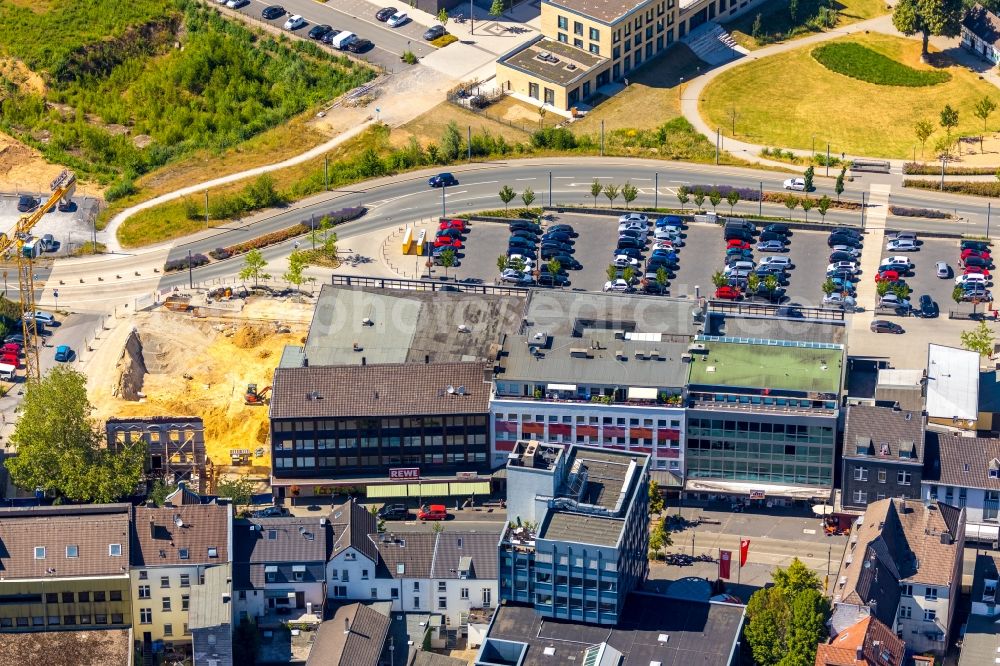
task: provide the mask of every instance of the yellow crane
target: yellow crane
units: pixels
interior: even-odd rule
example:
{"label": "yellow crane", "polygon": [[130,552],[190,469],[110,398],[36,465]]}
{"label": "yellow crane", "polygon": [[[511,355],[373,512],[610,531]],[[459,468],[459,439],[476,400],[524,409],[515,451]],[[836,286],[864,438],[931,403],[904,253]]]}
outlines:
{"label": "yellow crane", "polygon": [[72,171],[64,170],[50,185],[51,194],[48,200],[30,213],[21,217],[14,228],[8,233],[0,233],[0,256],[7,256],[13,249],[18,267],[20,302],[24,341],[25,359],[25,375],[27,380],[40,379],[41,371],[39,359],[37,327],[34,316],[35,308],[33,262],[33,246],[25,247],[31,240],[31,231],[44,214],[61,200],[68,203],[75,191],[76,177]]}

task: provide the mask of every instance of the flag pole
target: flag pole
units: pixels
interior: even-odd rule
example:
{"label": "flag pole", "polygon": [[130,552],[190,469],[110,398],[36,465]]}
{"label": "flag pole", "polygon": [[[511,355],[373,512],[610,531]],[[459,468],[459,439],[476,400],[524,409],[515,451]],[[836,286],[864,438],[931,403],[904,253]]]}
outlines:
{"label": "flag pole", "polygon": [[741,571],[743,567],[742,544],[742,537],[740,534],[738,545],[738,554],[739,552],[738,560],[738,585],[742,584],[741,583]]}

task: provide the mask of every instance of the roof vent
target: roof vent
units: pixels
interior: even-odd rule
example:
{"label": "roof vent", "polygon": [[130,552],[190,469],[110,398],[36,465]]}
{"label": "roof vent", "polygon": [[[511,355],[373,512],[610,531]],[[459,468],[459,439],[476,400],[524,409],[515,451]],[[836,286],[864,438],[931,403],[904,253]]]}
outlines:
{"label": "roof vent", "polygon": [[572,63],[566,65],[565,69],[569,71],[573,71],[577,69],[576,65]]}
{"label": "roof vent", "polygon": [[366,317],[362,319],[362,324],[365,326],[373,326],[373,322],[371,318]]}
{"label": "roof vent", "polygon": [[462,396],[466,395],[467,390],[465,386],[464,385],[460,385],[457,389],[457,395]]}
{"label": "roof vent", "polygon": [[446,389],[446,392],[450,395],[454,395],[456,391],[455,387],[452,385],[448,385]]}
{"label": "roof vent", "polygon": [[458,327],[458,331],[462,333],[467,333],[471,332],[471,328],[464,324],[460,324]]}

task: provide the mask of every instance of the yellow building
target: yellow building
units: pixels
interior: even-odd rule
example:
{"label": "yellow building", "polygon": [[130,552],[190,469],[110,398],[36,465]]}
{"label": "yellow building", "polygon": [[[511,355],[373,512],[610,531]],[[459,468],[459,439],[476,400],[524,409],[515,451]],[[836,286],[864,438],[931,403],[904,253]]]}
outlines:
{"label": "yellow building", "polygon": [[131,626],[129,583],[130,544],[129,527],[131,507],[128,503],[107,505],[57,506],[0,509],[0,632],[51,631],[73,629],[121,629]]}

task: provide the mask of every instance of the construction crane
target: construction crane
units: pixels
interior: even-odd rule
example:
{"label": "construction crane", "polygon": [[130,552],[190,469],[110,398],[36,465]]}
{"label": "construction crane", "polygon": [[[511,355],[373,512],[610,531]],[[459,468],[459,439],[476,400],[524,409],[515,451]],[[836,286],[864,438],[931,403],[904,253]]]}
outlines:
{"label": "construction crane", "polygon": [[272,390],[272,386],[268,386],[258,392],[257,388],[257,384],[248,384],[244,399],[246,405],[260,405],[264,404],[265,396]]}
{"label": "construction crane", "polygon": [[69,202],[75,190],[76,176],[72,171],[64,170],[50,185],[51,194],[48,200],[33,211],[21,217],[14,228],[9,233],[0,233],[0,256],[8,256],[13,249],[18,267],[20,301],[25,353],[25,376],[27,381],[40,379],[41,371],[39,359],[37,326],[34,316],[35,308],[33,264],[35,245],[28,245],[31,239],[31,231],[45,213],[60,201]]}

